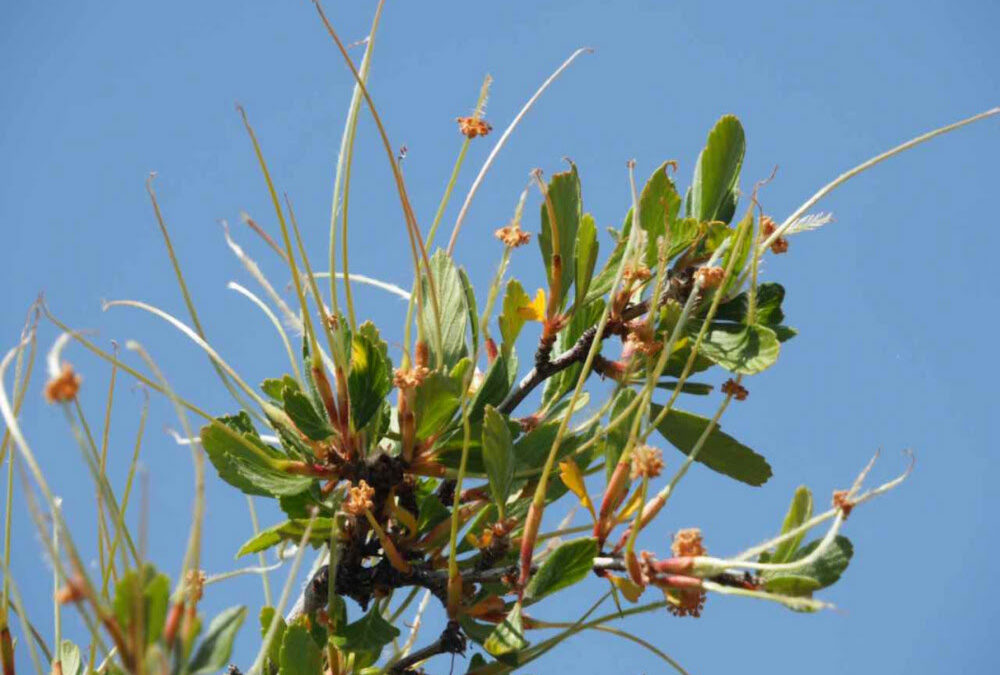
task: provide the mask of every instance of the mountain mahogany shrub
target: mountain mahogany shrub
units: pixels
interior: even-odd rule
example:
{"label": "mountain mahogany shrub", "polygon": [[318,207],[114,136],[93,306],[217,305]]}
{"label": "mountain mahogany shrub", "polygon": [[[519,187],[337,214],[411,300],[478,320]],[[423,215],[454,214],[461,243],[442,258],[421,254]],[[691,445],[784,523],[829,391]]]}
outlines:
{"label": "mountain mahogany shrub", "polygon": [[[84,563],[17,419],[34,363],[36,314],[0,369],[14,368],[13,396],[0,387],[0,409],[8,426],[2,449],[16,448],[44,501],[28,502],[54,567],[56,642],[48,646],[30,624],[5,560],[1,644],[4,675],[14,674],[14,651],[28,649],[38,671],[206,674],[225,668],[248,609],[239,604],[209,620],[198,613],[208,587],[243,571],[262,575],[266,606],[254,622],[262,638],[257,656],[229,669],[272,675],[417,673],[439,654],[466,654],[469,674],[503,673],[523,667],[578,632],[646,611],[697,619],[712,593],[772,601],[804,613],[829,607],[819,592],[838,581],[850,563],[854,546],[840,531],[854,507],[896,486],[905,475],[871,490],[862,485],[871,463],[823,509],[806,486],[795,491],[783,522],[760,527],[780,534],[736,555],[708,552],[698,528],[678,530],[669,547],[642,537],[694,463],[724,479],[762,487],[773,473],[768,460],[718,427],[729,404],[748,401],[748,378],[776,365],[784,343],[797,336],[783,315],[784,286],[761,278],[761,260],[789,252],[789,237],[827,223],[830,216],[806,214],[821,197],[853,175],[919,142],[998,112],[993,110],[914,139],[839,177],[778,225],[739,184],[746,137],[738,118],[727,114],[713,125],[687,187],[677,186],[677,162],[664,161],[639,185],[629,163],[630,194],[621,226],[603,235],[584,206],[581,178],[575,165],[546,179],[537,170],[508,223],[496,230],[497,271],[487,289],[475,289],[451,249],[430,249],[469,142],[492,132],[483,115],[488,79],[473,115],[456,120],[465,139],[446,194],[425,240],[416,222],[391,146],[364,85],[374,41],[369,39],[348,116],[332,202],[330,273],[315,273],[302,244],[290,202],[279,200],[252,128],[248,130],[274,203],[281,236],[273,238],[247,215],[246,220],[287,264],[294,280],[294,303],[281,298],[248,255],[227,235],[227,241],[267,298],[232,283],[271,319],[289,356],[289,370],[252,387],[207,343],[150,185],[153,204],[190,317],[190,324],[140,301],[107,302],[159,315],[201,347],[240,407],[216,417],[176,394],[139,344],[126,343],[146,364],[139,369],[102,350],[40,307],[64,332],[49,352],[46,400],[63,407],[97,489],[99,574]],[[82,379],[60,355],[71,339],[111,362],[114,375],[123,371],[174,402],[195,466],[196,506],[180,576],[173,581],[142,559],[125,521],[135,464],[119,494],[104,473],[107,437],[97,443],[77,401]],[[416,271],[411,291],[350,274],[346,249],[348,176],[361,99],[370,107],[393,167]],[[205,455],[223,482],[247,495],[256,533],[235,554],[257,557],[259,565],[206,579],[199,566]],[[402,353],[390,349],[378,325],[355,319],[351,283],[372,283],[409,299]],[[606,587],[583,616],[544,620],[534,605],[593,575]],[[547,285],[532,294],[507,273],[508,261],[535,238]],[[85,650],[60,637],[60,611],[73,604],[90,632]],[[448,617],[444,632],[420,642],[420,615],[434,604]],[[546,510],[564,515],[568,507],[586,512],[586,524],[542,529]],[[258,529],[253,498],[274,499],[285,517]],[[497,144],[469,195],[451,235],[453,244],[466,208],[507,134],[537,98],[536,94]],[[284,563],[290,568],[282,593],[273,595],[266,574]],[[684,409],[693,396],[714,400],[715,414],[705,417]],[[316,553],[305,587],[293,588],[304,555]],[[404,613],[423,592],[407,639],[399,629]],[[528,322],[541,324],[537,345],[517,340]],[[616,629],[683,671],[672,659],[642,640]],[[727,378],[719,389],[707,383],[712,370]],[[537,219],[526,210],[530,191],[536,191]],[[22,630],[16,644],[10,628],[17,620]],[[594,388],[595,373],[611,385]],[[8,461],[8,495],[15,454]],[[426,666],[447,669],[443,658]]]}

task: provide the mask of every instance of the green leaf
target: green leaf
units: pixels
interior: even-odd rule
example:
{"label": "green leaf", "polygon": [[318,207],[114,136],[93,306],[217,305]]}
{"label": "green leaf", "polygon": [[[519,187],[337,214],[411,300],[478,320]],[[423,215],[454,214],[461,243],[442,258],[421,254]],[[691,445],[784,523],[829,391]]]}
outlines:
{"label": "green leaf", "polygon": [[[670,248],[668,259],[685,249],[694,239],[695,230],[688,241],[680,237],[676,223],[681,200],[674,184],[667,172],[669,162],[665,162],[656,169],[645,184],[639,197],[640,211],[640,226],[646,234],[646,248],[643,261],[651,270],[655,270],[658,263],[658,239],[670,233]],[[632,223],[632,210],[630,209],[626,216],[622,237],[628,237]],[[688,234],[688,226],[683,233]]]}
{"label": "green leaf", "polygon": [[348,388],[350,400],[351,416],[355,429],[362,429],[379,410],[392,386],[392,366],[378,345],[365,335],[360,333],[352,339],[351,360],[351,369],[348,378]]}
{"label": "green leaf", "polygon": [[[584,301],[586,305],[609,292],[612,286],[627,245],[629,233],[624,231],[619,233],[612,228],[607,228],[615,240],[615,246],[598,274],[592,278],[590,287]],[[631,210],[626,217],[626,222],[631,222]]]}
{"label": "green leaf", "polygon": [[450,511],[441,502],[436,494],[431,493],[422,497],[418,503],[418,533],[422,535],[430,530],[435,526],[450,517]]}
{"label": "green leaf", "polygon": [[774,593],[791,596],[811,596],[813,592],[820,589],[820,584],[816,579],[806,576],[794,574],[785,574],[781,576],[770,578],[765,582],[764,586],[767,591]]}
{"label": "green leaf", "polygon": [[[781,534],[788,532],[800,526],[811,517],[813,508],[813,500],[811,492],[806,486],[799,486],[794,493],[792,500],[783,522]],[[769,561],[773,563],[784,563],[789,561],[797,550],[805,534],[804,532],[778,545]]]}
{"label": "green leaf", "polygon": [[[276,667],[280,661],[280,653],[283,636],[287,626],[283,617],[279,616],[276,627],[267,651],[267,656]],[[262,608],[259,617],[262,641],[266,636],[267,632],[275,615],[275,607],[266,606]]]}
{"label": "green leaf", "polygon": [[69,640],[63,640],[60,646],[58,657],[61,663],[62,675],[79,675],[81,671],[82,661],[79,648]]}
{"label": "green leaf", "polygon": [[[602,298],[575,309],[567,327],[557,335],[554,351],[557,355],[572,347],[587,329],[595,325],[599,320],[604,310],[605,303]],[[543,391],[542,401],[544,405],[549,405],[559,400],[575,388],[582,368],[582,363],[576,363],[547,379]]]}
{"label": "green leaf", "polygon": [[283,396],[282,391],[285,386],[290,387],[297,391],[301,391],[299,384],[292,376],[286,374],[279,379],[269,378],[262,381],[260,387],[263,392],[272,399],[280,403],[283,401]]}
{"label": "green leaf", "polygon": [[[785,295],[785,289],[780,284],[772,282],[761,284],[757,287],[756,302],[755,323],[770,328],[775,331],[779,341],[783,342],[795,335],[797,331],[781,324],[786,319],[782,309],[782,305]],[[712,324],[728,322],[738,324],[746,324],[749,304],[748,292],[744,291],[736,296],[720,304]]]}
{"label": "green leaf", "polygon": [[503,621],[499,623],[484,644],[485,650],[493,656],[499,656],[523,649],[529,644],[524,635],[521,603],[517,602]]}
{"label": "green leaf", "polygon": [[598,254],[599,247],[595,220],[591,214],[587,213],[581,218],[576,247],[575,278],[575,298],[574,303],[578,308],[582,306],[592,279]]}
{"label": "green leaf", "polygon": [[[853,555],[853,546],[849,539],[843,536],[837,536],[831,544],[818,559],[802,567],[789,572],[765,572],[763,576],[766,590],[780,592],[792,595],[810,595],[812,591],[827,587],[835,583],[847,568]],[[797,551],[787,562],[791,563],[808,557],[820,544],[822,540],[815,540]],[[800,582],[799,577],[813,580],[809,582]]]}
{"label": "green leaf", "polygon": [[745,134],[739,121],[734,115],[726,115],[721,118],[709,133],[706,146],[700,154],[695,167],[691,193],[691,215],[701,221],[722,220],[721,216],[731,209],[745,150]]}
{"label": "green leaf", "polygon": [[246,413],[241,413],[246,419],[239,416],[219,419],[202,428],[200,435],[202,445],[222,479],[247,494],[269,496],[297,494],[309,488],[314,480],[306,476],[292,476],[273,467],[273,463],[286,459],[283,455],[261,441],[253,430]]}
{"label": "green leaf", "polygon": [[190,662],[188,668],[189,675],[200,675],[217,672],[222,669],[228,664],[232,652],[234,639],[247,614],[247,609],[243,606],[236,606],[223,611],[212,620],[205,635]]}
{"label": "green leaf", "polygon": [[[469,320],[469,313],[466,301],[465,289],[458,271],[451,258],[439,248],[430,259],[430,269],[434,280],[439,316],[435,313],[429,283],[425,272],[422,276],[422,286],[425,300],[421,317],[432,355],[439,357],[445,367],[451,368],[466,354],[466,336]],[[441,327],[440,342],[436,326],[439,318]]]}
{"label": "green leaf", "polygon": [[[713,470],[750,485],[757,486],[763,485],[771,476],[771,468],[764,458],[749,448],[723,432],[716,426],[709,435],[695,460]],[[689,454],[710,422],[708,418],[684,411],[671,409],[657,427],[658,432],[684,454]],[[652,403],[650,409],[650,419],[655,418],[663,407]]]}
{"label": "green leaf", "polygon": [[483,459],[492,495],[501,511],[506,503],[513,482],[514,472],[514,458],[511,434],[504,416],[491,406],[486,406],[484,416],[482,438],[482,447]]}
{"label": "green leaf", "polygon": [[[776,334],[772,329],[761,325],[743,326],[736,324],[713,324],[706,333],[698,354],[732,372],[747,375],[759,373],[773,365],[777,361],[780,351],[780,343]],[[690,330],[694,330],[693,324]]]}
{"label": "green leaf", "polygon": [[500,353],[490,366],[479,388],[474,394],[469,413],[470,421],[477,422],[482,419],[484,409],[488,405],[497,406],[502,402],[516,381],[517,369],[517,357],[515,352]]}
{"label": "green leaf", "polygon": [[320,441],[329,438],[334,432],[325,416],[325,412],[321,415],[313,405],[310,398],[296,388],[286,387],[282,390],[283,408],[297,428],[311,440]]}
{"label": "green leaf", "polygon": [[752,203],[747,209],[743,218],[733,231],[731,235],[732,239],[728,248],[722,257],[720,265],[723,269],[728,269],[731,260],[735,257],[731,274],[724,285],[716,291],[726,297],[735,289],[750,258],[750,252],[753,247],[753,241],[755,233],[754,207]]}
{"label": "green leaf", "polygon": [[580,181],[575,165],[570,161],[570,170],[552,175],[547,189],[548,199],[551,203],[558,230],[558,250],[553,250],[552,225],[549,221],[549,211],[545,201],[540,205],[541,217],[541,230],[538,240],[546,270],[550,289],[553,283],[553,261],[557,254],[561,260],[561,286],[559,290],[560,308],[565,300],[574,278],[577,234],[582,216],[582,201]]}
{"label": "green leaf", "polygon": [[548,595],[581,581],[592,571],[593,560],[598,553],[598,544],[595,538],[582,538],[562,544],[545,558],[543,563],[532,576],[525,591],[525,596],[536,601]]}
{"label": "green leaf", "polygon": [[400,631],[383,618],[377,607],[373,606],[371,610],[360,619],[341,628],[338,633],[333,636],[333,641],[338,647],[347,651],[373,653],[376,660],[384,646],[390,643],[400,635]]}
{"label": "green leaf", "polygon": [[501,313],[498,319],[502,342],[503,351],[508,354],[512,349],[519,334],[525,323],[525,319],[518,313],[517,309],[529,303],[531,299],[524,290],[521,284],[515,279],[510,279],[507,284],[503,300]]}
{"label": "green leaf", "polygon": [[[629,417],[607,432],[604,445],[606,480],[610,481],[612,475],[626,445],[632,421],[636,412],[632,412]],[[617,419],[634,400],[638,396],[633,388],[626,388],[619,391],[613,402],[610,419]]]}
{"label": "green leaf", "polygon": [[[707,395],[713,391],[714,387],[706,383],[688,382],[684,382],[680,389],[681,393],[702,396]],[[659,380],[655,386],[664,390],[672,391],[677,387],[677,380]]]}
{"label": "green leaf", "polygon": [[418,439],[422,440],[441,431],[446,424],[450,421],[460,406],[461,379],[439,372],[431,372],[416,389],[415,393],[414,410],[417,426],[416,434]]}
{"label": "green leaf", "polygon": [[[308,518],[303,519],[292,519],[266,529],[262,531],[243,544],[236,555],[237,558],[265,550],[283,541],[291,541],[297,544],[301,539],[309,522]],[[332,518],[324,517],[316,517],[310,535],[309,543],[317,547],[329,542],[334,523]]]}
{"label": "green leaf", "polygon": [[478,348],[479,338],[479,322],[477,305],[473,286],[465,269],[461,267],[458,269],[465,296],[465,300],[468,313],[472,337],[472,348],[474,352]]}
{"label": "green leaf", "polygon": [[321,652],[309,632],[303,625],[293,624],[286,629],[282,641],[279,660],[279,675],[321,675],[323,668],[323,660]]}
{"label": "green leaf", "polygon": [[170,589],[170,581],[166,575],[157,573],[152,565],[146,564],[139,570],[131,570],[124,574],[116,584],[113,605],[115,617],[125,633],[130,634],[134,627],[141,627],[146,635],[143,644],[150,645],[159,639],[165,625]]}

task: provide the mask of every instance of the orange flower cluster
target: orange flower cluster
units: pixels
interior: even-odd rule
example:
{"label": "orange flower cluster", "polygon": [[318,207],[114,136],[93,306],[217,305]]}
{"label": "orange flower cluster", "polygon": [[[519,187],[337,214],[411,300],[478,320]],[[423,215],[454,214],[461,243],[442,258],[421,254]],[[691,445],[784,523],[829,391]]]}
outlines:
{"label": "orange flower cluster", "polygon": [[373,504],[372,500],[375,492],[374,488],[370,487],[366,481],[362,480],[356,485],[349,488],[347,498],[343,505],[343,510],[351,515],[358,516],[362,515],[367,510],[372,508]]}
{"label": "orange flower cluster", "polygon": [[704,590],[690,589],[671,589],[664,592],[665,598],[667,602],[666,608],[672,615],[680,617],[688,616],[699,618],[704,607],[706,599],[706,594]]}
{"label": "orange flower cluster", "polygon": [[626,339],[625,354],[631,354],[637,352],[650,356],[659,352],[663,345],[662,341],[655,340],[653,330],[646,321],[634,321],[628,325],[629,332]]}
{"label": "orange flower cluster", "polygon": [[468,138],[472,139],[478,136],[486,136],[492,131],[492,127],[486,121],[476,117],[459,117],[455,119],[458,124],[460,132]]}
{"label": "orange flower cluster", "polygon": [[650,269],[646,266],[642,264],[637,265],[627,264],[623,272],[623,281],[627,284],[633,282],[633,281],[641,283],[650,279],[652,275]]}
{"label": "orange flower cluster", "polygon": [[82,377],[76,373],[69,363],[65,362],[62,365],[62,369],[59,375],[49,380],[44,389],[44,395],[47,402],[52,403],[61,403],[73,401],[77,395],[82,381]]}
{"label": "orange flower cluster", "polygon": [[520,227],[518,223],[514,222],[495,231],[495,236],[507,246],[513,248],[519,247],[529,243],[531,237],[530,233],[523,231]]}
{"label": "orange flower cluster", "polygon": [[424,366],[417,366],[407,369],[401,368],[395,369],[394,374],[393,383],[395,387],[401,390],[413,389],[420,385],[429,373],[429,369]]}
{"label": "orange flower cluster", "polygon": [[191,599],[196,602],[200,600],[203,596],[205,582],[207,577],[203,571],[199,570],[188,570],[186,577],[186,582],[188,586]]}
{"label": "orange flower cluster", "polygon": [[665,465],[662,456],[662,452],[658,448],[647,445],[642,445],[635,448],[633,452],[631,466],[631,478],[634,480],[640,477],[651,478],[659,477]]}
{"label": "orange flower cluster", "polygon": [[[761,221],[761,234],[764,239],[771,236],[776,231],[777,226],[774,220],[768,216],[764,216]],[[788,248],[788,240],[784,237],[779,237],[774,240],[770,247],[773,253],[780,254],[787,252]]]}
{"label": "orange flower cluster", "polygon": [[738,401],[744,401],[748,395],[748,390],[733,379],[729,379],[721,386],[721,391],[726,394],[730,395]]}
{"label": "orange flower cluster", "polygon": [[849,516],[854,506],[854,502],[849,499],[849,492],[846,490],[838,490],[833,492],[833,497],[832,502],[833,506],[839,509],[843,514],[845,519]]}
{"label": "orange flower cluster", "polygon": [[725,275],[724,269],[720,267],[701,267],[696,271],[695,276],[696,281],[700,283],[702,289],[708,290],[716,288],[720,286]]}
{"label": "orange flower cluster", "polygon": [[671,546],[672,553],[676,557],[691,557],[704,556],[706,553],[701,532],[699,528],[690,528],[680,530],[675,534]]}

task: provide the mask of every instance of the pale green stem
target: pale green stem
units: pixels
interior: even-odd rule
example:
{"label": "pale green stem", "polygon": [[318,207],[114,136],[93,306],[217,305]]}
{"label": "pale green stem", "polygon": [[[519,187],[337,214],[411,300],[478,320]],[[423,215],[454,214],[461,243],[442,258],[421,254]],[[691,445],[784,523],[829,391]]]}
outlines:
{"label": "pale green stem", "polygon": [[[360,85],[355,83],[341,140],[333,189],[330,223],[329,268],[332,273],[336,268],[337,213],[341,199],[340,192],[343,188],[343,235],[345,286],[345,296],[347,300],[349,321],[353,332],[355,323],[350,285],[351,278],[348,272],[347,233],[347,212],[349,189],[349,176],[351,169],[358,116],[362,98]],[[367,84],[376,34],[382,10],[383,4],[379,2],[373,19],[360,69],[360,80]],[[331,300],[335,313],[339,313],[335,275],[331,275],[330,280]]]}
{"label": "pale green stem", "polygon": [[264,635],[261,646],[247,675],[258,675],[261,671],[264,657],[267,653],[274,636],[283,612],[289,598],[291,590],[297,578],[299,569],[315,522],[316,514],[314,513],[310,518],[305,528],[286,580],[271,620]]}
{"label": "pale green stem", "polygon": [[[559,447],[567,429],[578,399],[591,369],[595,358],[601,347],[601,340],[595,338],[592,342],[569,402],[567,414],[563,418],[558,428],[538,482],[533,498],[533,503],[539,510],[544,511],[544,499],[547,489],[548,479],[555,461]],[[626,265],[639,238],[640,227],[632,227],[624,253],[610,291],[610,298],[614,297],[620,287]],[[613,302],[608,302],[605,307],[596,328],[596,336],[601,336],[608,322]],[[628,165],[630,182],[633,186],[634,213],[638,215],[638,201],[634,196],[634,161],[630,161]]]}
{"label": "pale green stem", "polygon": [[660,658],[667,663],[677,671],[683,675],[689,675],[687,671],[675,660],[667,654],[649,642],[633,634],[626,631],[608,626],[598,625],[588,629],[604,632],[618,636],[633,642],[645,648]]}
{"label": "pale green stem", "polygon": [[[127,526],[124,521],[127,510],[139,456],[146,423],[148,416],[149,403],[148,396],[146,396],[140,414],[136,439],[123,493],[120,511],[122,515],[122,530],[127,531]],[[107,598],[110,578],[110,569],[103,574],[102,581],[101,598]],[[109,550],[111,558],[113,557],[120,543],[120,532],[117,528]],[[123,567],[126,564],[123,550]]]}
{"label": "pale green stem", "polygon": [[[74,399],[75,408],[84,429],[77,424],[73,414],[73,408],[67,403],[62,405],[65,415],[90,471],[98,492],[115,521],[116,525],[121,526],[121,514],[116,497],[106,475],[100,471],[98,464],[99,457],[78,399]],[[124,539],[136,565],[140,565],[140,558],[134,542],[128,532],[124,530]]]}
{"label": "pale green stem", "polygon": [[[266,557],[264,551],[259,551],[258,556],[260,564],[260,574],[266,606],[271,606],[272,600]],[[255,538],[260,533],[259,523],[253,499],[250,495],[246,495],[246,500]]]}
{"label": "pale green stem", "polygon": [[[261,408],[267,409],[268,405],[254,390],[245,383],[235,371],[210,345],[188,326],[170,314],[156,307],[140,301],[126,300],[117,300],[113,301],[105,301],[102,307],[103,311],[118,306],[126,306],[138,308],[153,314],[170,323],[210,356]],[[157,384],[155,388],[169,397],[171,393]]]}
{"label": "pale green stem", "polygon": [[227,288],[235,291],[245,296],[259,308],[270,321],[278,333],[288,357],[296,379],[300,384],[305,385],[303,377],[298,365],[298,361],[292,348],[286,332],[277,317],[263,301],[249,290],[237,283],[232,281],[227,284]]}
{"label": "pale green stem", "polygon": [[880,163],[885,160],[932,139],[978,121],[1000,114],[1000,107],[996,107],[989,110],[918,136],[864,162],[842,174],[819,190],[786,219],[765,241],[761,242],[757,248],[757,254],[762,255],[778,237],[782,236],[791,226],[794,222],[832,191],[855,176]]}
{"label": "pale green stem", "polygon": [[[186,585],[188,572],[192,570],[199,571],[202,530],[205,507],[205,480],[204,461],[201,445],[192,443],[190,447],[194,471],[194,500],[187,549],[183,558],[181,571],[173,596],[175,602],[179,601]],[[127,349],[137,352],[166,391],[174,407],[184,433],[192,438],[192,431],[183,407],[179,404],[173,390],[153,359],[139,343],[130,340],[126,344]]]}
{"label": "pale green stem", "polygon": [[[156,219],[163,237],[172,266],[186,306],[191,317],[195,330],[200,337],[207,340],[188,288],[183,276],[179,262],[176,256],[168,230],[160,209],[152,183],[155,173],[151,173],[147,179],[146,186],[153,206]],[[240,406],[246,409],[252,414],[259,419],[258,413],[252,409],[233,387],[215,362],[212,363],[213,368],[226,388]]]}
{"label": "pale green stem", "polygon": [[[61,584],[59,570],[59,566],[54,564],[53,567],[53,602],[54,624],[54,639],[55,651],[54,655],[50,660],[54,662],[60,660],[62,639],[62,625],[61,604],[58,599],[58,594]],[[57,557],[59,554],[59,546],[58,527],[53,523],[52,534],[52,549]]]}
{"label": "pale green stem", "polygon": [[[70,328],[53,315],[45,308],[45,313],[48,319],[63,330],[73,334],[73,338],[87,349],[104,360],[115,365],[142,383],[159,393],[166,395],[164,390],[152,380],[107,352],[101,349],[88,340],[77,333],[72,332]],[[212,415],[191,403],[181,398],[182,405],[192,412],[209,421],[215,419]]]}
{"label": "pale green stem", "polygon": [[581,48],[572,53],[542,84],[532,97],[528,100],[497,141],[472,184],[458,215],[452,231],[447,249],[448,256],[452,255],[461,226],[467,215],[469,208],[474,197],[499,153],[517,126],[549,86],[583,53],[593,53],[590,48]]}

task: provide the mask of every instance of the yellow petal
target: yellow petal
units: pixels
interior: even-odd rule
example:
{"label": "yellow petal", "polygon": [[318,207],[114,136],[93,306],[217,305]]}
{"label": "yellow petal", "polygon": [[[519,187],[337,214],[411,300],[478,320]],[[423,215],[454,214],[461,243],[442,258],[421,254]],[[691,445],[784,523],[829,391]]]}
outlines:
{"label": "yellow petal", "polygon": [[641,490],[636,490],[632,495],[626,505],[619,513],[617,517],[617,522],[622,522],[632,517],[637,511],[640,505],[641,497]]}
{"label": "yellow petal", "polygon": [[612,584],[616,587],[629,602],[636,603],[642,595],[644,588],[635,583],[631,579],[610,575],[609,574],[608,578]]}
{"label": "yellow petal", "polygon": [[535,298],[528,304],[523,305],[517,308],[517,312],[519,316],[527,320],[540,322],[545,320],[545,313],[546,305],[545,294],[542,289],[538,289]]}
{"label": "yellow petal", "polygon": [[592,505],[584,483],[583,476],[577,463],[567,458],[559,463],[560,477],[562,481],[571,492],[578,497],[582,506],[592,511]]}

